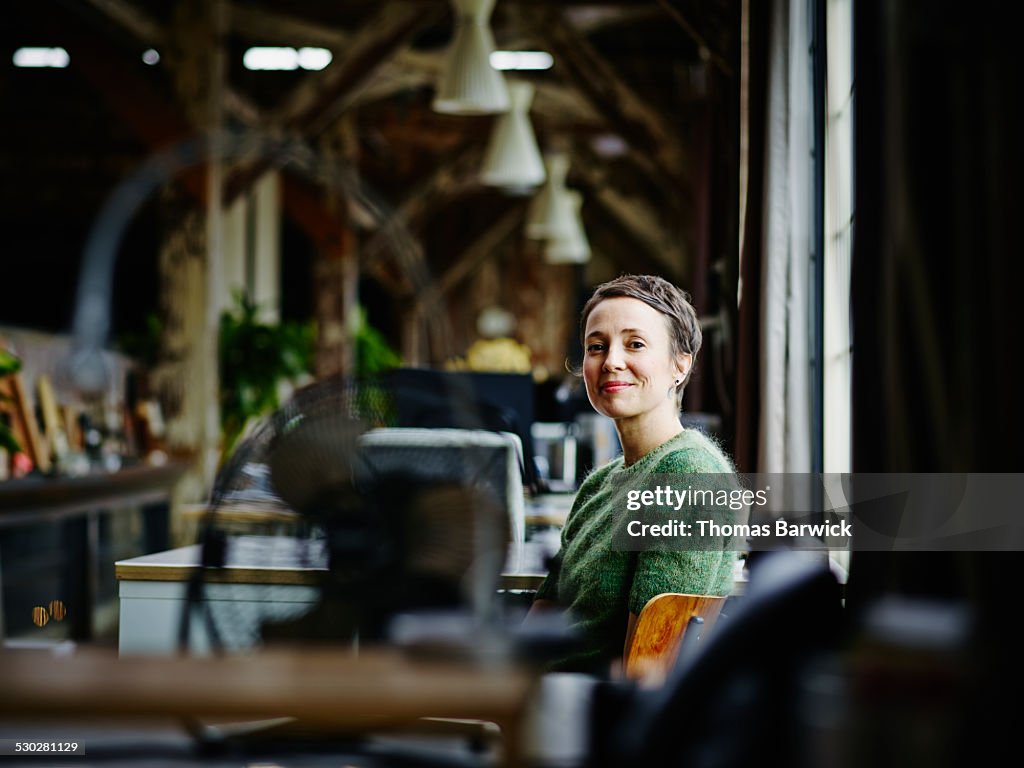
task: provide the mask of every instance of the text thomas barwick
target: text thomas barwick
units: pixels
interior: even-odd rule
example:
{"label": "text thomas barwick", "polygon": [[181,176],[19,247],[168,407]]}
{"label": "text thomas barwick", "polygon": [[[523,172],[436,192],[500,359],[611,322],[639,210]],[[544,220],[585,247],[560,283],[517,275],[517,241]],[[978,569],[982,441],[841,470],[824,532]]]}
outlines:
{"label": "text thomas barwick", "polygon": [[630,521],[627,526],[627,534],[632,537],[667,537],[671,538],[696,536],[757,538],[764,537],[811,537],[820,538],[849,537],[853,535],[849,521],[813,524],[794,524],[780,518],[772,525],[768,523],[754,524],[721,524],[711,520],[696,520],[692,524],[673,519],[659,524],[642,523],[637,520]]}

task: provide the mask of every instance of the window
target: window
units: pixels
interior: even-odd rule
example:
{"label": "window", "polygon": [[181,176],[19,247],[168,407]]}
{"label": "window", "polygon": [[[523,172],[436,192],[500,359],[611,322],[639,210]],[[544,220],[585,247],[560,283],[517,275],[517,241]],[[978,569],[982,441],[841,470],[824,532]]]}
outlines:
{"label": "window", "polygon": [[826,31],[825,199],[825,218],[823,322],[823,468],[826,473],[846,473],[852,470],[852,445],[851,438],[852,396],[851,383],[852,341],[850,315],[850,294],[852,239],[854,221],[853,136],[854,90],[852,48],[853,37],[852,0],[827,0]]}
{"label": "window", "polygon": [[[822,306],[823,384],[823,464],[830,500],[843,498],[836,474],[852,472],[852,345],[850,295],[853,226],[854,222],[853,133],[854,128],[853,35],[852,0],[826,0],[826,25],[824,229],[823,297]],[[831,552],[832,560],[846,571],[849,566],[849,551]]]}

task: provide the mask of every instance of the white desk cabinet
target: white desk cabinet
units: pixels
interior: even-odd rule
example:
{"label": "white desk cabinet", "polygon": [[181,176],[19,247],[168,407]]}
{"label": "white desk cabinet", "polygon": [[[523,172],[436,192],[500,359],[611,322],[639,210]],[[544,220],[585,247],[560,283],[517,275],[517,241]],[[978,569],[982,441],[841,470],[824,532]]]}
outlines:
{"label": "white desk cabinet", "polygon": [[[208,653],[211,648],[210,635],[202,614],[207,607],[222,646],[232,651],[255,646],[263,621],[295,619],[314,607],[319,595],[318,580],[324,571],[322,542],[276,537],[251,537],[231,538],[226,567],[211,574],[217,582],[203,584],[204,606],[195,606],[190,620],[189,649],[195,653]],[[178,640],[189,580],[195,576],[199,559],[199,544],[116,562],[120,602],[119,648],[121,654],[172,654],[178,650]]]}
{"label": "white desk cabinet", "polygon": [[[194,653],[208,653],[211,649],[210,635],[202,617],[207,607],[224,650],[244,650],[257,644],[263,622],[292,620],[311,610],[319,599],[319,581],[325,572],[324,541],[270,536],[230,537],[225,567],[211,573],[203,585],[204,605],[195,607],[190,621],[189,650]],[[176,654],[189,579],[195,576],[200,555],[199,545],[194,545],[117,562],[114,567],[119,584],[120,607],[119,650],[121,654]],[[511,544],[499,587],[506,590],[534,590],[544,577],[542,558],[544,547],[537,542]]]}

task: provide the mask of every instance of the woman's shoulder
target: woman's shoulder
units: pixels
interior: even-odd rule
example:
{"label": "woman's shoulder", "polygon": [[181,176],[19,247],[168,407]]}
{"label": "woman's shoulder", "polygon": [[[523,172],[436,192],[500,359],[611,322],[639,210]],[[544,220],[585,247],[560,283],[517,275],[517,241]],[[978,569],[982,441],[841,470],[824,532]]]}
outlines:
{"label": "woman's shoulder", "polygon": [[622,457],[618,456],[605,464],[590,471],[580,484],[577,494],[585,496],[590,494],[597,490],[602,484],[609,474],[622,465]]}
{"label": "woman's shoulder", "polygon": [[735,471],[733,463],[715,440],[697,429],[685,429],[674,440],[672,446],[659,461],[655,472],[684,472],[731,473]]}
{"label": "woman's shoulder", "polygon": [[571,509],[566,521],[566,528],[571,527],[571,523],[576,517],[579,510],[596,498],[601,498],[608,477],[617,466],[621,466],[622,460],[621,456],[605,464],[592,470],[581,482],[576,492]]}

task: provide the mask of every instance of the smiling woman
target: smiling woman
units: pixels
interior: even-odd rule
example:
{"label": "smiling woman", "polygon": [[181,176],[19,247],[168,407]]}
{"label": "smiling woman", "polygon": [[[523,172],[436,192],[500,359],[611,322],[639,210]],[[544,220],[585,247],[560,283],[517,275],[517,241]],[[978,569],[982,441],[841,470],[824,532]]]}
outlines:
{"label": "smiling woman", "polygon": [[581,334],[585,352],[582,373],[592,407],[614,421],[624,454],[596,470],[582,483],[561,535],[561,546],[548,575],[538,591],[532,612],[558,607],[569,611],[572,624],[584,636],[585,650],[556,664],[559,669],[607,673],[611,662],[620,657],[641,609],[654,595],[669,592],[724,596],[731,591],[733,566],[737,556],[732,537],[723,535],[710,544],[704,539],[700,551],[668,545],[641,551],[626,551],[615,536],[626,520],[622,489],[644,487],[669,474],[681,479],[698,472],[733,477],[733,464],[713,441],[698,431],[682,427],[679,417],[681,398],[702,342],[697,316],[685,293],[660,277],[627,275],[599,286],[582,311]]}
{"label": "smiling woman", "polygon": [[657,276],[625,275],[598,287],[583,309],[581,317],[581,335],[586,354],[583,369],[589,400],[599,412],[615,420],[627,466],[682,430],[678,419],[683,393],[702,343],[699,321],[687,295],[671,283]]}
{"label": "smiling woman", "polygon": [[586,321],[584,376],[588,398],[597,411],[614,420],[623,446],[626,464],[630,465],[682,430],[677,415],[676,389],[688,373],[693,358],[692,354],[672,355],[667,324],[659,311],[637,299],[626,297],[617,297],[600,301]]}

